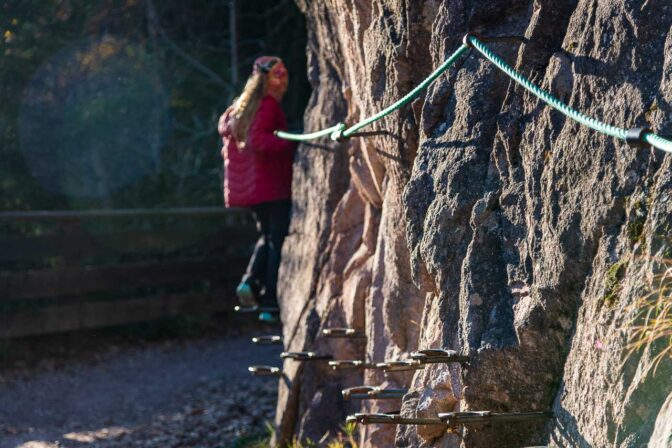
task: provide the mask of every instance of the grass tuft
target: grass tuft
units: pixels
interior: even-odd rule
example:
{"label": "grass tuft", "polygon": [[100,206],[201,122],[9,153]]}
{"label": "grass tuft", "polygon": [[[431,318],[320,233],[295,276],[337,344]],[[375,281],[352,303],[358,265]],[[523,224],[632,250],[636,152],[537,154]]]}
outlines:
{"label": "grass tuft", "polygon": [[662,360],[672,357],[672,258],[660,257],[653,261],[653,269],[642,295],[636,299],[632,306],[635,314],[630,330],[629,356],[636,351],[651,348],[657,352],[654,357],[652,362],[654,373]]}

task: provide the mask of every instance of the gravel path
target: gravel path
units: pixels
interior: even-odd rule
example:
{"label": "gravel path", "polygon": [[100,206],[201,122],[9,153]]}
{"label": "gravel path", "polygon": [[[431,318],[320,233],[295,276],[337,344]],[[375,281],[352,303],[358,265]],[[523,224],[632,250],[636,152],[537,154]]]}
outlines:
{"label": "gravel path", "polygon": [[251,377],[246,368],[253,364],[281,365],[278,356],[281,346],[254,346],[246,336],[232,339],[206,339],[140,349],[125,349],[107,356],[101,361],[84,361],[53,372],[39,372],[23,377],[0,377],[0,448],[105,447],[229,447],[239,438],[263,428],[264,422],[273,418],[277,380]]}

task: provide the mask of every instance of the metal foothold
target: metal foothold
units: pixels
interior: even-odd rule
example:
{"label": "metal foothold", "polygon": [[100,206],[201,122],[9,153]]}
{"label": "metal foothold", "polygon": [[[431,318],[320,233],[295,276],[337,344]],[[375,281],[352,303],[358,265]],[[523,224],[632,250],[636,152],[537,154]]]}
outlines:
{"label": "metal foothold", "polygon": [[333,358],[332,355],[326,354],[318,354],[314,352],[307,352],[282,352],[279,356],[283,359],[291,359],[299,361],[307,361],[330,360]]}
{"label": "metal foothold", "polygon": [[369,392],[373,391],[377,388],[373,386],[358,386],[349,388],[341,390],[342,396],[345,400],[349,400],[352,398],[356,398],[360,396],[366,396]]}
{"label": "metal foothold", "polygon": [[378,363],[377,367],[382,369],[386,372],[395,372],[415,370],[419,370],[424,368],[424,365],[420,362],[416,360],[401,360],[397,361],[390,361],[382,363]]}
{"label": "metal foothold", "polygon": [[335,327],[337,328],[331,328],[323,329],[322,333],[325,337],[340,338],[354,338],[365,337],[363,334],[351,328],[341,328]]}
{"label": "metal foothold", "polygon": [[429,418],[407,417],[401,416],[400,413],[357,413],[348,417],[346,421],[353,422],[366,425],[371,424],[382,424],[405,425],[437,425],[445,427],[448,426],[444,422],[437,418]]}
{"label": "metal foothold", "polygon": [[496,413],[489,411],[467,411],[465,412],[457,412],[439,413],[438,418],[450,426],[486,423],[503,423],[524,422],[534,420],[542,420],[552,418],[553,412],[520,412]]}
{"label": "metal foothold", "polygon": [[339,370],[351,369],[366,368],[371,368],[376,366],[361,360],[337,360],[335,361],[329,361],[329,365],[334,371]]}
{"label": "metal foothold", "polygon": [[411,358],[423,364],[442,363],[464,363],[469,361],[469,357],[465,355],[462,355],[453,350],[441,349],[425,349],[411,353]]}
{"label": "metal foothold", "polygon": [[238,313],[254,313],[261,312],[278,313],[279,309],[276,307],[254,306],[247,307],[238,305],[234,307],[234,311]]}
{"label": "metal foothold", "polygon": [[249,372],[256,376],[281,376],[281,372],[280,368],[271,366],[251,366],[247,368]]}
{"label": "metal foothold", "polygon": [[345,400],[356,399],[401,399],[408,391],[408,389],[384,389],[378,386],[357,386],[342,390],[342,395]]}
{"label": "metal foothold", "polygon": [[415,352],[411,355],[412,357],[417,354],[417,355],[433,357],[431,356],[452,356],[458,353],[452,350],[442,349],[425,349],[421,350]]}
{"label": "metal foothold", "polygon": [[282,337],[277,335],[273,335],[271,336],[260,336],[254,337],[252,338],[252,342],[256,344],[283,344]]}
{"label": "metal foothold", "polygon": [[235,306],[234,311],[238,313],[250,313],[255,312],[257,311],[257,307],[251,307]]}

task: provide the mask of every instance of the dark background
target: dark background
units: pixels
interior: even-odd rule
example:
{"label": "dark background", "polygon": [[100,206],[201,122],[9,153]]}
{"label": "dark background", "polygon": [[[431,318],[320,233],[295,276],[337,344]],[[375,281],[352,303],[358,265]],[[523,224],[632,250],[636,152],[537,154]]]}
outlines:
{"label": "dark background", "polygon": [[290,87],[283,105],[292,129],[299,129],[310,89],[306,79],[305,26],[302,15],[291,0],[237,0],[235,9],[237,69],[232,68],[230,0],[13,0],[0,2],[0,210],[119,208],[222,205],[220,142],[215,130],[218,117],[243,87],[255,57],[266,53],[283,57],[290,72]]}

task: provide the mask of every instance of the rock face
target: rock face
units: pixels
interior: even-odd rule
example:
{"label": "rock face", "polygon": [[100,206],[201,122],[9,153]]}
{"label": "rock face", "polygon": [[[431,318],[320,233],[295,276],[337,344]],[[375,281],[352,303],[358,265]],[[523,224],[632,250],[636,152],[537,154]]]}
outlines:
{"label": "rock face", "polygon": [[[279,443],[297,437],[319,440],[328,432],[334,435],[348,413],[401,411],[405,415],[428,417],[455,410],[527,411],[553,410],[555,417],[548,422],[464,427],[448,433],[440,427],[372,425],[359,428],[362,447],[516,447],[545,444],[562,447],[615,447],[668,446],[672,362],[666,357],[652,371],[663,342],[632,351],[629,347],[637,299],[656,287],[656,275],[668,267],[661,258],[672,253],[672,157],[650,149],[638,150],[577,124],[537,100],[483,58],[471,52],[412,103],[363,130],[367,133],[337,144],[326,140],[300,146],[294,173],[294,212],[289,236],[283,249],[280,291],[286,349],[331,353],[336,359],[405,360],[417,348],[449,348],[471,356],[469,364],[436,364],[420,370],[385,376],[377,370],[331,372],[325,362],[285,361],[276,417]],[[465,32],[526,36],[526,44],[500,43],[489,45],[515,68],[578,110],[623,128],[649,124],[660,134],[672,133],[672,4],[661,0],[453,0],[449,1],[353,0],[297,1],[309,23],[309,78],[314,90],[305,118],[305,130],[317,130],[340,121],[352,124],[392,103],[414,87],[458,47]],[[344,402],[339,390],[361,384],[411,388],[402,400]],[[327,339],[320,330],[331,327],[353,327],[365,333],[367,339]]]}

